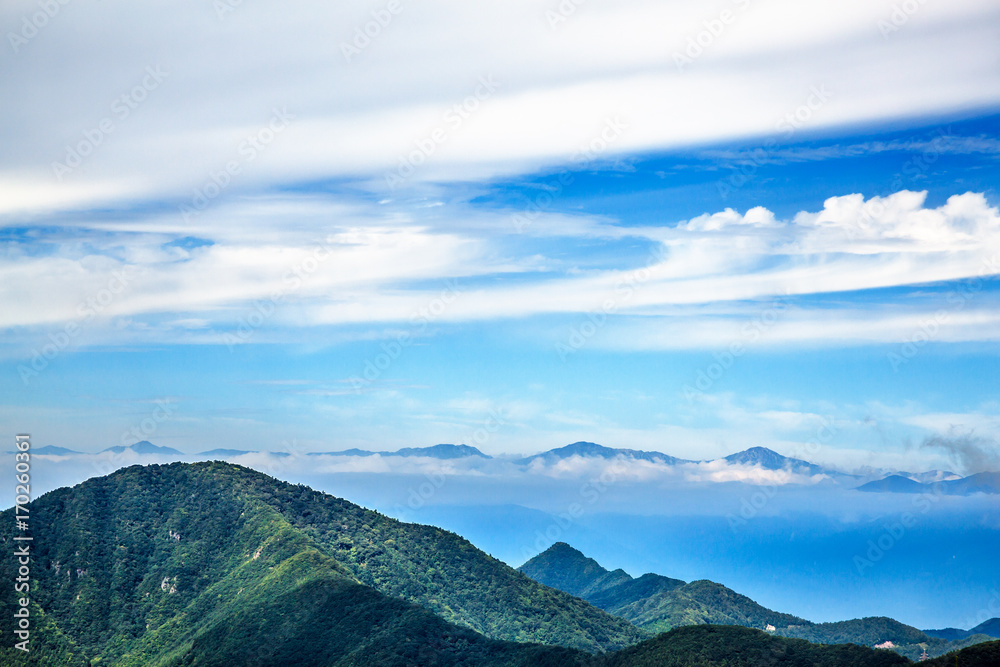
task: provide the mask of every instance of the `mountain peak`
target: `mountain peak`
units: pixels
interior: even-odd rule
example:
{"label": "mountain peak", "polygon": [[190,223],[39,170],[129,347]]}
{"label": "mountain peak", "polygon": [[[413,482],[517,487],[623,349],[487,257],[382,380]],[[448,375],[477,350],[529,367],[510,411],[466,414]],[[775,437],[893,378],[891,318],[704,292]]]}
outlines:
{"label": "mountain peak", "polygon": [[587,441],[578,441],[565,446],[553,449],[519,460],[518,463],[529,463],[536,460],[551,461],[573,457],[613,459],[622,457],[671,465],[684,461],[675,457],[660,452],[613,448]]}
{"label": "mountain peak", "polygon": [[167,447],[155,445],[147,440],[143,440],[135,443],[129,446],[114,446],[106,448],[101,452],[110,452],[119,454],[127,451],[131,451],[138,454],[153,454],[174,456],[179,455],[183,455],[183,453],[175,449]]}
{"label": "mountain peak", "polygon": [[530,577],[551,587],[559,589],[578,597],[585,597],[590,594],[616,584],[631,580],[630,576],[622,570],[610,572],[604,568],[596,561],[564,542],[557,542],[522,565],[519,570]]}
{"label": "mountain peak", "polygon": [[788,458],[768,448],[760,446],[755,446],[739,452],[726,456],[725,460],[732,463],[751,464],[758,464],[767,469],[778,469],[783,468]]}

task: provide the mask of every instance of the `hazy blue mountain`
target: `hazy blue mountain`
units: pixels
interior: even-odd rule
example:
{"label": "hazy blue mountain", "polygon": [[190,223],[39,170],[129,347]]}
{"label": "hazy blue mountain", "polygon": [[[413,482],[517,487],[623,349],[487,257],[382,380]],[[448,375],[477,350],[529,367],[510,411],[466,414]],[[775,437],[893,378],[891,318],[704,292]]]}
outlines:
{"label": "hazy blue mountain", "polygon": [[786,457],[766,447],[758,446],[724,457],[724,460],[732,464],[737,464],[753,466],[758,466],[767,470],[792,470],[803,474],[839,476],[844,474],[837,471],[831,471],[819,466],[800,459]]}
{"label": "hazy blue mountain", "polygon": [[407,448],[402,448],[393,452],[385,452],[365,450],[354,448],[346,450],[327,452],[313,452],[309,455],[370,456],[377,454],[384,456],[419,457],[427,457],[445,460],[476,456],[485,459],[492,458],[474,447],[462,444],[458,445],[450,444],[439,444],[435,446]]}
{"label": "hazy blue mountain", "polygon": [[934,637],[948,641],[955,641],[966,638],[971,634],[970,631],[957,628],[944,628],[940,629],[931,629],[923,630],[923,632],[929,636]]}
{"label": "hazy blue mountain", "polygon": [[489,459],[490,457],[474,447],[462,444],[457,445],[453,444],[439,444],[435,446],[411,448],[402,448],[392,454],[396,456],[423,456],[441,459],[452,459],[473,456]]}
{"label": "hazy blue mountain", "polygon": [[930,483],[961,479],[961,476],[951,471],[943,470],[932,470],[921,473],[899,472],[895,474],[902,475],[921,483]]}
{"label": "hazy blue mountain", "polygon": [[904,476],[896,474],[892,474],[880,480],[870,482],[857,487],[857,490],[865,492],[917,493],[922,493],[928,489],[927,485]]}
{"label": "hazy blue mountain", "polygon": [[115,446],[104,449],[102,452],[124,453],[127,449],[138,454],[149,454],[169,456],[182,456],[183,453],[175,449],[167,447],[155,445],[148,441],[141,441],[129,446]]}
{"label": "hazy blue mountain", "polygon": [[890,475],[886,478],[858,486],[857,490],[867,492],[913,493],[922,493],[965,496],[978,493],[991,494],[1000,494],[1000,473],[994,472],[982,472],[963,478],[930,483],[921,483],[900,475]]}
{"label": "hazy blue mountain", "polygon": [[942,638],[951,641],[962,639],[978,634],[986,635],[995,638],[1000,639],[1000,618],[993,618],[982,623],[973,628],[966,630],[955,628],[950,628],[926,630],[924,632],[930,636]]}
{"label": "hazy blue mountain", "polygon": [[992,618],[976,626],[970,630],[970,633],[975,634],[984,634],[996,638],[1000,638],[1000,618]]}
{"label": "hazy blue mountain", "polygon": [[68,455],[81,454],[81,452],[59,446],[47,445],[32,450],[33,454],[40,455],[63,456]]}
{"label": "hazy blue mountain", "polygon": [[613,459],[619,456],[671,465],[689,461],[658,452],[611,448],[591,442],[579,441],[566,446],[546,451],[532,456],[519,459],[518,463],[525,464],[541,459],[547,462],[552,462],[576,456],[609,459]]}
{"label": "hazy blue mountain", "polygon": [[945,489],[945,493],[956,495],[970,495],[976,493],[995,494],[1000,493],[1000,472],[982,472],[957,480],[941,482],[941,486]]}
{"label": "hazy blue mountain", "polygon": [[201,452],[200,451],[199,456],[233,457],[257,452],[252,452],[248,450],[242,450],[219,448]]}

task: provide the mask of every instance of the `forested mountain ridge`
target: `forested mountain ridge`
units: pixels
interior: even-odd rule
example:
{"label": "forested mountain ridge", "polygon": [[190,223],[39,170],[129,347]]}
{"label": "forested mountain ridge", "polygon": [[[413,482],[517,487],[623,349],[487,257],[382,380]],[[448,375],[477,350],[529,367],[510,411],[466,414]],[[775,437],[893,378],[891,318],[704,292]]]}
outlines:
{"label": "forested mountain ridge", "polygon": [[952,641],[929,635],[923,631],[890,618],[872,617],[828,623],[816,623],[791,615],[770,610],[719,583],[703,580],[687,583],[652,573],[633,578],[622,570],[610,572],[594,560],[565,543],[557,543],[518,568],[541,583],[577,594],[601,609],[627,619],[645,630],[660,633],[679,627],[706,624],[736,626],[768,630],[776,636],[807,640],[813,643],[834,645],[851,643],[871,647],[891,641],[893,651],[915,660],[926,649],[932,657],[981,642],[989,641],[989,636],[971,633]]}
{"label": "forested mountain ridge", "polygon": [[687,582],[651,573],[634,579],[622,570],[610,572],[577,550],[564,543],[557,543],[521,566],[520,570],[543,584],[571,592],[576,589],[586,600],[610,613],[626,618],[638,626],[654,632],[662,632],[683,625],[708,624],[738,625],[763,629],[769,624],[780,628],[808,622],[800,618],[770,610],[720,584],[706,580]]}
{"label": "forested mountain ridge", "polygon": [[[344,501],[231,464],[212,462],[130,468],[47,494],[30,504],[34,552],[32,599],[69,639],[64,651],[128,665],[132,654],[150,657],[149,648],[182,643],[203,629],[190,621],[195,617],[208,624],[225,611],[216,608],[214,600],[238,599],[277,571],[294,570],[289,559],[310,557],[316,571],[301,579],[337,577],[337,587],[360,583],[388,596],[416,603],[446,619],[495,639],[529,641],[601,651],[636,643],[647,636],[631,624],[560,591],[545,587],[481,552],[461,537],[433,527],[401,523]],[[12,549],[13,509],[3,513],[0,537],[6,549]],[[9,623],[11,599],[4,597],[0,630]],[[13,579],[13,558],[0,560],[0,572]]]}

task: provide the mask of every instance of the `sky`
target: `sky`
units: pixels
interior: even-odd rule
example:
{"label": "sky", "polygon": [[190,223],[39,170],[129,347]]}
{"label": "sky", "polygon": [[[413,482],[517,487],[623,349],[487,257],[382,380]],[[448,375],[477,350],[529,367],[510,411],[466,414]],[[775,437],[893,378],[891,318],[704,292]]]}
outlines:
{"label": "sky", "polygon": [[5,433],[88,452],[145,439],[190,453],[218,447],[319,451],[469,443],[490,454],[527,454],[582,440],[707,460],[759,444],[789,455],[828,432],[810,459],[846,469],[868,466],[980,472],[997,462],[1000,236],[1000,42],[1000,8],[985,0],[938,2],[739,0],[720,2],[576,1],[298,3],[291,7],[238,2],[54,3],[16,1],[0,7],[0,361],[0,423]]}

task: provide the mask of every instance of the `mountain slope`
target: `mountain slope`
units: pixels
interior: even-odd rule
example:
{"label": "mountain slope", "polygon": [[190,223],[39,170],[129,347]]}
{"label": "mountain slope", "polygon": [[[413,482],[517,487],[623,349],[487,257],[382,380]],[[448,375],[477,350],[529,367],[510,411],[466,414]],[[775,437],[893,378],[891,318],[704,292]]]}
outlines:
{"label": "mountain slope", "polygon": [[[110,645],[134,649],[130,641],[157,633],[160,627],[183,612],[188,619],[202,618],[186,607],[197,603],[207,616],[218,613],[204,596],[231,577],[242,577],[247,564],[260,564],[275,551],[273,566],[304,551],[316,551],[345,579],[371,587],[392,598],[412,601],[453,622],[496,639],[531,641],[603,651],[634,643],[644,638],[642,631],[567,594],[540,585],[480,551],[461,538],[436,528],[402,523],[307,488],[283,483],[251,470],[219,462],[129,468],[69,489],[56,490],[32,503],[39,591],[35,599],[85,655],[106,654]],[[8,509],[0,535],[9,547],[13,520]],[[242,586],[228,586],[224,599]]]}
{"label": "mountain slope", "polygon": [[[610,573],[595,561],[565,543],[557,543],[519,568],[546,585],[581,591],[583,598],[608,612],[629,620],[640,628],[657,633],[684,626],[711,624],[765,629],[772,625],[774,635],[822,644],[839,644],[852,643],[870,647],[890,641],[895,652],[915,660],[925,647],[932,657],[989,639],[986,635],[969,632],[951,641],[929,635],[916,628],[885,617],[874,617],[830,623],[816,623],[765,608],[751,599],[715,582],[702,580],[689,583],[652,574],[617,583],[608,580]],[[981,634],[992,628],[988,622],[972,630]]]}
{"label": "mountain slope", "polygon": [[992,618],[970,629],[969,632],[973,634],[984,634],[996,638],[1000,638],[1000,618]]}
{"label": "mountain slope", "polygon": [[956,628],[951,628],[924,630],[923,632],[930,636],[952,641],[960,640],[977,634],[981,634],[993,638],[1000,639],[1000,618],[992,618],[968,630],[964,630]]}
{"label": "mountain slope", "polygon": [[563,542],[557,542],[548,549],[522,565],[519,570],[535,580],[557,589],[588,600],[593,595],[622,583],[632,582],[632,577],[620,569],[613,572],[608,571],[595,561]]}
{"label": "mountain slope", "polygon": [[[130,667],[200,665],[409,665],[415,663],[505,665],[578,665],[588,656],[573,650],[498,642],[446,622],[415,604],[388,597],[354,581],[346,569],[321,551],[271,507],[213,479],[175,480],[162,485],[146,476],[124,474],[113,487],[95,485],[34,502],[34,518],[54,521],[55,530],[43,535],[54,550],[38,539],[38,557],[39,569],[36,595],[68,637],[63,646],[38,645],[52,636],[52,628],[37,629],[32,653],[25,656],[5,645],[0,651],[0,665],[81,665],[87,662]],[[6,635],[10,608],[4,598],[0,626]],[[151,480],[160,503],[140,489]],[[79,559],[69,569],[64,557]]]}
{"label": "mountain slope", "polygon": [[761,631],[743,627],[702,625],[674,629],[646,642],[598,659],[596,663],[604,667],[815,667],[853,666],[887,667],[910,664],[909,660],[893,652],[876,650],[851,644],[836,646],[822,646],[799,640],[791,640],[773,636]]}
{"label": "mountain slope", "polygon": [[655,574],[647,574],[635,579],[621,570],[610,572],[577,550],[564,543],[557,543],[518,568],[542,584],[578,595],[595,605],[649,631],[662,632],[677,626],[699,624],[722,624],[741,625],[763,629],[769,624],[780,627],[807,622],[797,617],[769,610],[720,584],[704,580],[689,583]]}
{"label": "mountain slope", "polygon": [[[456,536],[429,527],[401,524],[343,501],[230,464],[209,462],[130,468],[37,498],[29,507],[35,552],[32,561],[32,650],[29,655],[0,644],[0,664],[7,666],[221,667],[229,665],[327,667],[399,667],[415,665],[498,667],[637,667],[654,664],[741,665],[762,651],[776,659],[769,664],[798,666],[806,654],[813,665],[883,667],[889,654],[856,647],[801,647],[796,641],[705,626],[645,642],[624,654],[592,656],[571,648],[499,641],[442,619],[426,607],[454,604],[453,614],[498,621],[481,610],[491,596],[508,616],[499,620],[520,632],[539,632],[581,644],[624,640],[613,631],[628,625],[564,593],[545,588],[482,554]],[[361,583],[356,568],[378,581],[385,567],[401,568],[399,585],[427,601],[424,606]],[[14,628],[14,599],[0,595],[0,634],[9,638]],[[0,513],[0,542],[8,552],[13,549],[13,509]],[[340,543],[351,541],[350,559],[330,548],[324,526],[332,530]],[[0,576],[16,577],[16,558],[0,559]],[[410,566],[441,586],[424,592],[428,581],[404,571]],[[433,563],[402,557],[415,551],[433,554]],[[390,552],[399,547],[405,552],[383,560],[376,551]],[[470,577],[457,582],[455,561]]]}
{"label": "mountain slope", "polygon": [[990,641],[949,653],[931,660],[922,662],[922,667],[994,667],[1000,664],[1000,641]]}

